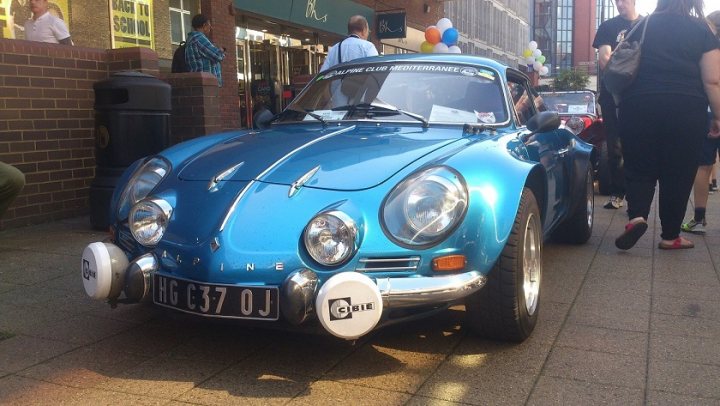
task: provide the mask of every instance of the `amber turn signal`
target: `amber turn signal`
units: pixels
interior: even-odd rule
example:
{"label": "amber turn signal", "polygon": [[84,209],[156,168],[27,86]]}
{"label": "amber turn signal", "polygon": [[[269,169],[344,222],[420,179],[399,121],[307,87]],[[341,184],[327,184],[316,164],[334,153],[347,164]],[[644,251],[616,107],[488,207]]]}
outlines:
{"label": "amber turn signal", "polygon": [[464,255],[449,255],[445,256],[436,258],[432,261],[434,271],[455,271],[464,269],[466,263],[466,259]]}

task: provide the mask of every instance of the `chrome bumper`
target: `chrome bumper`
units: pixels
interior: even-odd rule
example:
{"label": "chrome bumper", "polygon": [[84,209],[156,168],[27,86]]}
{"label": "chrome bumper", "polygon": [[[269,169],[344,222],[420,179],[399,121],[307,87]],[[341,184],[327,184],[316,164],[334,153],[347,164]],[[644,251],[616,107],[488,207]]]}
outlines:
{"label": "chrome bumper", "polygon": [[487,278],[476,271],[466,272],[466,273],[443,276],[431,277],[385,278],[377,278],[376,282],[382,296],[384,308],[396,308],[416,306],[425,304],[444,303],[460,299],[477,291],[485,285]]}

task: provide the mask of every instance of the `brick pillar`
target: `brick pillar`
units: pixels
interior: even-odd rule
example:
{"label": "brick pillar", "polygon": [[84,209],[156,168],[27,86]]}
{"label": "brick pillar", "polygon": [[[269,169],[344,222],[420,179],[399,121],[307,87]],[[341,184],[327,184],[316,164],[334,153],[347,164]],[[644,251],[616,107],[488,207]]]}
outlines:
{"label": "brick pillar", "polygon": [[221,65],[222,69],[223,85],[219,92],[219,104],[221,120],[223,129],[236,129],[240,127],[240,120],[239,101],[237,81],[237,59],[235,43],[235,20],[233,4],[232,0],[201,0],[201,12],[210,19],[213,27],[210,38],[217,47],[226,47],[226,55]]}
{"label": "brick pillar", "polygon": [[201,136],[219,132],[223,129],[221,119],[217,81],[212,74],[204,72],[190,72],[186,73],[171,74],[164,78],[172,87],[172,98],[171,141],[172,145],[183,141]]}
{"label": "brick pillar", "polygon": [[157,53],[151,49],[143,47],[128,47],[130,48],[108,49],[108,68],[109,72],[113,72],[129,70],[137,71],[158,77],[159,71],[159,65]]}

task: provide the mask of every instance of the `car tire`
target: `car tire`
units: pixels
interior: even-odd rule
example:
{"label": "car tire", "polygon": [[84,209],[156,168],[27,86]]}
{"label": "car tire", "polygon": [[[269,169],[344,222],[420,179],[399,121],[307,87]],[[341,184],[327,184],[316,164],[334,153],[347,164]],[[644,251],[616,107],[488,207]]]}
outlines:
{"label": "car tire", "polygon": [[466,325],[473,332],[487,338],[506,341],[521,342],[528,338],[534,329],[538,318],[542,269],[542,224],[536,199],[531,190],[526,187],[522,193],[520,204],[510,235],[502,252],[495,265],[488,276],[488,280],[485,286],[466,300]]}
{"label": "car tire", "polygon": [[598,192],[601,195],[610,195],[610,170],[608,162],[608,155],[607,144],[603,142],[597,166],[597,170]]}
{"label": "car tire", "polygon": [[594,220],[594,199],[593,172],[591,168],[588,168],[584,182],[585,188],[584,195],[585,197],[583,201],[578,203],[575,209],[563,223],[553,232],[552,236],[555,241],[572,244],[583,244],[587,242],[591,236]]}

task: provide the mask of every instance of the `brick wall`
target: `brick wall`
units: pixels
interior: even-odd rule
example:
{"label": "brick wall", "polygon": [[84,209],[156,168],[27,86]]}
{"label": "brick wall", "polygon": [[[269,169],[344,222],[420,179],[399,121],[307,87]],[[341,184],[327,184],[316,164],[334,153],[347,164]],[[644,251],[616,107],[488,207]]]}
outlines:
{"label": "brick wall", "polygon": [[26,187],[0,222],[0,229],[80,215],[88,212],[87,200],[90,183],[94,175],[94,101],[93,82],[107,78],[110,72],[131,69],[157,75],[157,55],[151,50],[136,48],[108,51],[104,50],[25,41],[0,39],[0,160],[18,167],[26,176]]}

